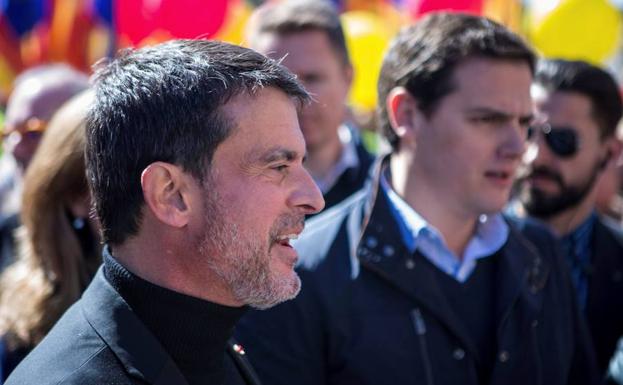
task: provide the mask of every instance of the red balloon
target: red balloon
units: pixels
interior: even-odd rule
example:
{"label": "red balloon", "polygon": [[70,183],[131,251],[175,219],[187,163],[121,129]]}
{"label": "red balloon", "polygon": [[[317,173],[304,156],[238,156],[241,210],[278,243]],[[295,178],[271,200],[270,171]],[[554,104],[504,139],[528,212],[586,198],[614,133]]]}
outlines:
{"label": "red balloon", "polygon": [[228,0],[124,0],[116,2],[115,17],[117,30],[122,39],[126,39],[129,43],[136,45],[155,32],[165,32],[169,35],[176,38],[205,38],[214,35],[220,28],[224,22],[228,6]]}
{"label": "red balloon", "polygon": [[189,38],[208,37],[214,35],[220,28],[224,22],[227,11],[228,0],[161,0],[161,7],[159,15],[159,27],[162,27],[177,38]]}
{"label": "red balloon", "polygon": [[141,41],[148,36],[155,30],[156,18],[158,7],[149,7],[144,4],[144,0],[125,0],[114,2],[114,24],[120,37],[124,40],[133,45],[137,45]]}
{"label": "red balloon", "polygon": [[464,12],[478,15],[482,14],[483,0],[407,0],[407,5],[410,15],[415,19],[427,13],[437,11],[447,11]]}

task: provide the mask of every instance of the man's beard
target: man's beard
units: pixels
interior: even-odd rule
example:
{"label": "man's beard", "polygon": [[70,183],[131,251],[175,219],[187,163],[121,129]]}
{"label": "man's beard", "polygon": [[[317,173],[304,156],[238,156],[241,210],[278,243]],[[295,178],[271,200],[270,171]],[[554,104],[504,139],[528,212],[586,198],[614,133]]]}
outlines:
{"label": "man's beard", "polygon": [[277,244],[277,236],[286,230],[301,227],[305,217],[301,215],[283,215],[272,225],[268,239],[263,240],[256,235],[245,234],[241,228],[242,223],[230,220],[231,215],[222,205],[217,193],[206,190],[205,229],[199,250],[207,265],[217,276],[223,280],[236,300],[255,308],[264,309],[293,298],[299,293],[301,284],[300,279],[294,272],[287,276],[280,276],[271,271],[271,248]]}
{"label": "man's beard", "polygon": [[584,182],[576,185],[569,185],[565,183],[561,175],[555,171],[545,166],[540,166],[533,169],[527,177],[535,176],[547,178],[556,183],[559,188],[559,193],[555,195],[550,195],[537,188],[530,187],[524,181],[524,187],[520,195],[520,199],[529,215],[542,219],[548,219],[570,208],[575,207],[581,203],[591,191],[595,183],[600,171],[600,167],[594,167],[589,177],[584,180]]}

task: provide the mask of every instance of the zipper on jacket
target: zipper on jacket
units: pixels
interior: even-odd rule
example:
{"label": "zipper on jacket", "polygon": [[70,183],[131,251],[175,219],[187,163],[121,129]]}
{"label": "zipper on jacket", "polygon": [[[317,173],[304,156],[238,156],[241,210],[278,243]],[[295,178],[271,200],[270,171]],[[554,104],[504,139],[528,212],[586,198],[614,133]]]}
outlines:
{"label": "zipper on jacket", "polygon": [[412,322],[416,333],[418,337],[420,349],[425,371],[426,381],[426,385],[434,385],[433,377],[432,368],[427,346],[426,335],[426,325],[422,316],[419,308],[415,308],[411,313]]}
{"label": "zipper on jacket", "polygon": [[534,320],[531,325],[533,341],[533,347],[534,345],[536,364],[537,380],[536,384],[543,384],[542,375],[543,377],[541,362],[542,364],[541,358],[537,326],[538,328],[538,320]]}

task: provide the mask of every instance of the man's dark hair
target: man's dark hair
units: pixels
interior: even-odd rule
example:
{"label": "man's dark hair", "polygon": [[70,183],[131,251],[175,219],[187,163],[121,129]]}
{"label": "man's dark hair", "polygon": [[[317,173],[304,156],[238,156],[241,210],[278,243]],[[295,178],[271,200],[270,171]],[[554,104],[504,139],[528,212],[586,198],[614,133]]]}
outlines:
{"label": "man's dark hair", "polygon": [[441,99],[455,89],[453,75],[456,67],[470,58],[487,58],[505,60],[524,61],[534,73],[536,57],[534,53],[521,38],[496,22],[485,18],[466,14],[441,12],[427,15],[413,25],[403,28],[392,41],[383,62],[378,83],[378,115],[381,132],[395,149],[398,145],[398,138],[390,125],[385,105],[387,96],[393,88],[400,86],[405,87],[416,100],[421,111],[428,116],[432,114]]}
{"label": "man's dark hair", "polygon": [[253,95],[262,88],[275,87],[302,104],[310,97],[288,70],[276,62],[252,50],[221,42],[202,40],[176,40],[151,47],[122,51],[117,58],[107,65],[102,63],[94,76],[95,100],[87,119],[87,174],[103,231],[104,241],[113,244],[119,244],[138,231],[144,201],[140,181],[142,171],[151,163],[161,161],[178,165],[203,183],[217,146],[231,134],[236,125],[235,116],[226,116],[221,108],[232,98],[242,94]]}
{"label": "man's dark hair", "polygon": [[338,13],[333,4],[325,0],[288,0],[282,2],[266,4],[256,10],[248,25],[246,33],[249,43],[253,46],[253,41],[265,33],[281,35],[285,35],[315,30],[325,32],[334,51],[345,65],[349,65],[350,61],[343,30]]}
{"label": "man's dark hair", "polygon": [[616,81],[607,71],[583,61],[556,60],[541,60],[537,67],[534,83],[540,85],[548,92],[573,92],[581,94],[590,99],[592,107],[592,117],[599,127],[601,139],[614,135],[618,124],[623,114],[623,101]]}

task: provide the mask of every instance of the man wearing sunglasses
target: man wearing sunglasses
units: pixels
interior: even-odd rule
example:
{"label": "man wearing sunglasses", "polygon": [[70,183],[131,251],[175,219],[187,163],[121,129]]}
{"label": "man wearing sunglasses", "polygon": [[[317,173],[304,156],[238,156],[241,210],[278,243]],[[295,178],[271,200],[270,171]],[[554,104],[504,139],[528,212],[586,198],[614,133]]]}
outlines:
{"label": "man wearing sunglasses", "polygon": [[615,136],[616,128],[622,114],[622,103],[619,89],[613,77],[603,70],[584,62],[559,60],[545,60],[539,64],[532,89],[539,115],[543,117],[542,122],[531,127],[528,134],[531,145],[526,157],[528,164],[519,199],[528,214],[549,224],[561,238],[562,248],[569,266],[580,306],[587,318],[594,342],[600,369],[604,372],[618,340],[623,333],[623,239],[619,231],[598,216],[595,211],[596,181],[604,169],[618,158],[619,148]]}

